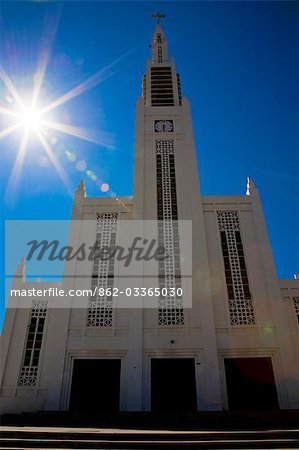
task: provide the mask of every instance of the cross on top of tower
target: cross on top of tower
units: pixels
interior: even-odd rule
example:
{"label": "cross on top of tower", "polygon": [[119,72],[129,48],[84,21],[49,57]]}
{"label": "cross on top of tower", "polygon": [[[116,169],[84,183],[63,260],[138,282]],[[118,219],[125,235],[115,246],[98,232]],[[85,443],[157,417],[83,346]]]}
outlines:
{"label": "cross on top of tower", "polygon": [[155,14],[150,15],[152,16],[150,17],[158,19],[157,20],[158,25],[160,23],[160,19],[163,18],[167,17],[166,16],[165,14],[158,12]]}

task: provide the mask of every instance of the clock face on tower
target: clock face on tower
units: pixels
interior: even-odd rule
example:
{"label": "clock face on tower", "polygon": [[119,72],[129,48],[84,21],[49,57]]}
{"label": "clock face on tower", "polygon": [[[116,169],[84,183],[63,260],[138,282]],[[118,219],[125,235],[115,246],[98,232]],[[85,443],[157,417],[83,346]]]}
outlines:
{"label": "clock face on tower", "polygon": [[155,132],[172,132],[174,127],[173,126],[173,121],[171,120],[156,120],[154,126]]}

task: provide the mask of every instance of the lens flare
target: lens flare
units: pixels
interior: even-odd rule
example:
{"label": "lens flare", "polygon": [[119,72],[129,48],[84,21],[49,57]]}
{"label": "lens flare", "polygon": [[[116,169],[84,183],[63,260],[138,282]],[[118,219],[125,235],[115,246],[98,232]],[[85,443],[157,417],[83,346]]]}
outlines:
{"label": "lens flare", "polygon": [[101,187],[100,188],[102,192],[108,192],[110,188],[108,183],[102,183]]}

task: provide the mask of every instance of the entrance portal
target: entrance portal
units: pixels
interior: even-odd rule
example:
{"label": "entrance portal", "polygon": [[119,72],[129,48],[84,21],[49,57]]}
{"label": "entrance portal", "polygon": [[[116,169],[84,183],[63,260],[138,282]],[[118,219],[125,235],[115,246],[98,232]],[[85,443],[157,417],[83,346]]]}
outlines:
{"label": "entrance portal", "polygon": [[248,357],[244,358],[224,358],[228,401],[229,410],[266,410],[279,409],[278,399],[277,394],[271,358],[269,357]]}
{"label": "entrance portal", "polygon": [[173,358],[162,359],[151,359],[151,407],[152,411],[173,411],[177,412],[188,411],[197,411],[195,369],[194,358]]}
{"label": "entrance portal", "polygon": [[120,378],[121,360],[115,359],[75,359],[74,363],[71,392],[69,409],[73,411],[96,412],[119,411],[120,383]]}

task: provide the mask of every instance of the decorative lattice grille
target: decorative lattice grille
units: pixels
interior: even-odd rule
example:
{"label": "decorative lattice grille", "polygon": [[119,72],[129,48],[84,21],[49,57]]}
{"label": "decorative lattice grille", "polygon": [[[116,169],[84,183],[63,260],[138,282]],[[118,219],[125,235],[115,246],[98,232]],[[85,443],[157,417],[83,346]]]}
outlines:
{"label": "decorative lattice grille", "polygon": [[106,294],[108,287],[112,293],[114,281],[114,273],[115,257],[101,258],[101,249],[107,248],[111,254],[115,250],[118,221],[118,213],[97,213],[96,234],[96,245],[99,250],[94,259],[92,275],[92,284],[91,288],[94,293],[97,286],[96,295],[90,299],[87,317],[87,327],[97,327],[99,326],[108,327],[112,326],[113,312],[113,299],[112,294],[109,296],[105,295],[101,295],[101,288]]}
{"label": "decorative lattice grille", "polygon": [[159,301],[159,325],[180,325],[184,324],[184,318],[182,297],[175,295],[170,295],[172,289],[176,290],[181,287],[180,245],[179,247],[178,219],[175,168],[174,147],[174,140],[156,140],[155,144],[156,150],[157,196],[158,226],[158,237],[159,245],[165,248],[165,251],[168,257],[163,261],[159,261],[159,285],[160,289],[166,288],[167,295],[161,295]]}
{"label": "decorative lattice grille", "polygon": [[250,325],[255,324],[255,319],[252,296],[250,292],[244,252],[240,231],[240,225],[238,211],[217,211],[218,224],[220,233],[224,264],[226,281],[228,294],[230,320],[232,325]]}
{"label": "decorative lattice grille", "polygon": [[46,300],[35,300],[32,304],[29,321],[24,352],[20,374],[18,382],[19,386],[34,386],[36,383],[38,372],[38,366],[41,348],[42,344],[43,334],[47,311],[48,304]]}
{"label": "decorative lattice grille", "polygon": [[295,313],[297,317],[298,322],[299,324],[299,296],[295,296],[297,297],[293,297],[292,299],[295,311]]}

